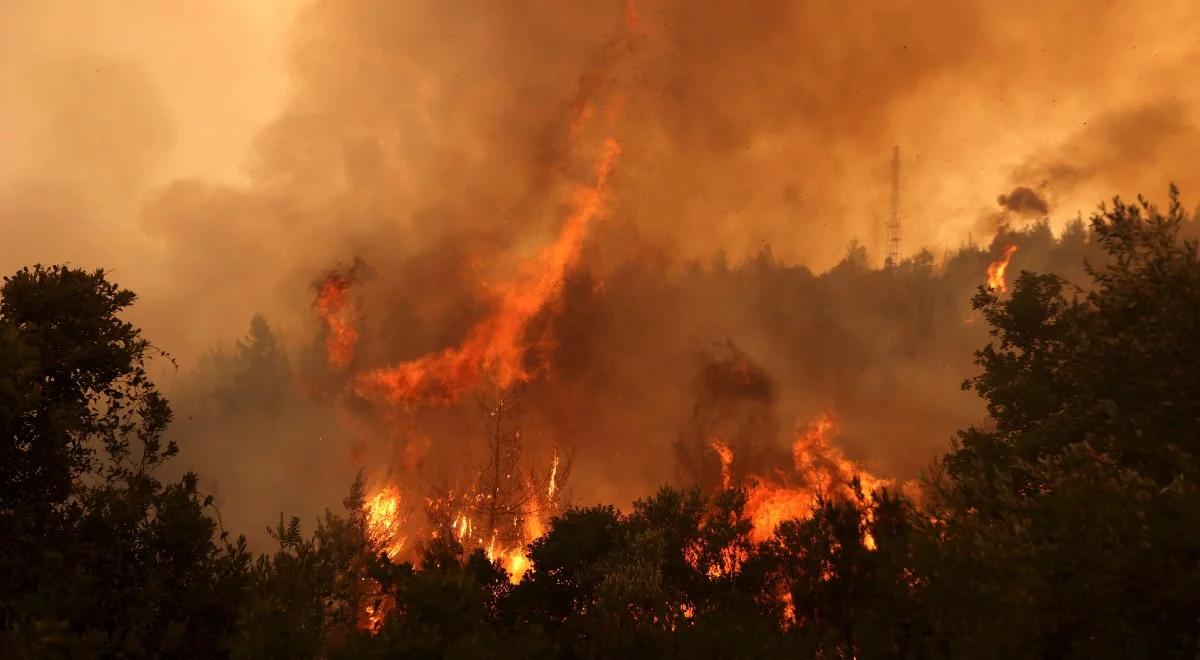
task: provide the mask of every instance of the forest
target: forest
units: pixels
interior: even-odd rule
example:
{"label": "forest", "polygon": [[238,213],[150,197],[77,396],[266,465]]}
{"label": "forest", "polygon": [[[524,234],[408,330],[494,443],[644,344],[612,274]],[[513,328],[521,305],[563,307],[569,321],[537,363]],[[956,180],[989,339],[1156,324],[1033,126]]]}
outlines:
{"label": "forest", "polygon": [[[987,421],[963,426],[910,486],[843,472],[817,492],[807,512],[758,533],[748,509],[755,485],[745,467],[703,447],[689,472],[628,506],[567,504],[523,550],[522,576],[455,532],[455,520],[427,512],[434,532],[399,552],[381,540],[363,477],[314,525],[284,514],[269,521],[272,549],[257,553],[225,519],[199,474],[171,470],[191,446],[172,433],[173,409],[151,377],[151,363],[171,358],[123,316],[137,299],[102,270],[33,265],[4,278],[0,306],[0,657],[233,657],[237,658],[528,657],[1196,657],[1200,650],[1200,277],[1194,222],[1173,191],[1167,208],[1116,199],[1058,241],[1076,241],[1072,276],[1023,270],[1005,287],[979,286],[969,304],[987,331],[974,349],[974,370],[960,385],[982,401]],[[237,387],[272,396],[270,329],[259,319],[241,350],[269,366]],[[936,268],[928,256],[875,271]],[[680,465],[687,465],[688,433],[680,433]],[[502,410],[494,410],[498,458]]]}

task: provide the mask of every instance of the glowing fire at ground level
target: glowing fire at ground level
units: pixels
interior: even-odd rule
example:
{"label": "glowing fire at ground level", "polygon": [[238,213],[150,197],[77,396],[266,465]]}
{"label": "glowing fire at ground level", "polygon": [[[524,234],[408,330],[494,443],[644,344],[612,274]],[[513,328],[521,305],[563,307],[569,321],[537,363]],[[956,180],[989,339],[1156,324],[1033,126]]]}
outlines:
{"label": "glowing fire at ground level", "polygon": [[[793,470],[770,477],[751,475],[742,483],[735,483],[732,471],[736,455],[732,449],[715,439],[712,444],[722,463],[722,488],[741,487],[747,494],[744,512],[751,523],[750,541],[761,543],[771,538],[779,524],[788,520],[808,518],[823,498],[832,499],[869,495],[890,485],[891,481],[875,477],[844,456],[831,441],[836,428],[832,415],[827,412],[798,433],[793,445]],[[454,514],[446,531],[466,549],[482,549],[489,560],[506,570],[512,583],[519,583],[531,567],[526,549],[528,544],[544,535],[546,527],[543,511],[551,511],[549,506],[524,517],[521,543],[506,548],[497,542],[498,531],[493,529],[484,536],[477,533],[476,516],[466,509]],[[435,529],[424,532],[405,530],[407,518],[400,514],[401,493],[397,487],[389,484],[378,491],[365,504],[368,539],[373,549],[399,562],[409,537],[435,539],[444,531]],[[731,553],[721,567],[710,570],[710,577],[736,572],[740,563],[735,553]],[[440,501],[427,500],[431,510],[443,509],[454,501],[465,502],[479,501],[478,493],[464,498],[447,497]],[[555,450],[546,495],[554,496],[559,461]],[[868,532],[862,540],[868,549],[874,549],[874,542]]]}

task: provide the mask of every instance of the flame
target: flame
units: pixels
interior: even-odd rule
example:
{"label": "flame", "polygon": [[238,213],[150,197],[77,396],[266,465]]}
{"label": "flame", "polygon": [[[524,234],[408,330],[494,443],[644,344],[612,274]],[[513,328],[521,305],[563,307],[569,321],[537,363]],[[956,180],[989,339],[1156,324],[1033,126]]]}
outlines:
{"label": "flame", "polygon": [[[545,505],[539,507],[524,518],[524,528],[523,545],[501,551],[497,554],[503,559],[512,584],[518,584],[530,567],[530,562],[525,551],[528,544],[541,537],[545,534],[545,525],[541,517],[547,508]],[[551,493],[553,488],[553,475],[557,468],[558,461],[557,452],[555,451],[551,477]],[[535,493],[536,489],[532,483],[528,481],[527,486],[530,493]]]}
{"label": "flame", "polygon": [[557,482],[556,482],[559,463],[559,457],[556,447],[553,451],[553,455],[547,490],[547,500],[553,500],[554,497],[557,490]]}
{"label": "flame", "polygon": [[530,563],[523,550],[518,549],[511,552],[508,558],[507,569],[510,575],[510,582],[517,585],[522,579],[528,569]]}
{"label": "flame", "polygon": [[877,546],[873,536],[870,532],[865,532],[863,540],[864,547],[871,551],[877,550]]}
{"label": "flame", "polygon": [[[407,538],[403,532],[407,517],[401,509],[401,491],[395,485],[386,485],[363,504],[367,542],[373,552],[386,554],[389,559],[395,559],[403,549]],[[385,618],[394,605],[393,599],[382,591],[380,585],[373,579],[365,578],[366,584],[358,627],[373,634],[379,631]]]}
{"label": "flame", "polygon": [[[825,413],[808,425],[797,437],[793,445],[794,475],[782,475],[784,479],[758,478],[748,490],[745,511],[752,524],[751,541],[763,542],[772,535],[779,524],[789,519],[804,518],[812,514],[820,497],[854,497],[852,482],[857,478],[863,492],[868,494],[890,485],[890,480],[877,478],[847,458],[831,441],[837,429],[832,413]],[[868,547],[874,548],[874,538],[864,540]]]}
{"label": "flame", "polygon": [[[751,478],[743,511],[751,525],[749,537],[753,543],[762,543],[771,537],[780,523],[794,519],[803,519],[811,516],[821,498],[857,498],[854,486],[856,480],[863,493],[871,493],[890,485],[891,481],[875,477],[850,460],[831,442],[838,429],[832,414],[824,413],[798,433],[793,445],[793,469],[791,474],[780,471],[771,477],[755,476]],[[698,544],[685,549],[685,558],[697,571],[702,569],[711,580],[737,573],[748,557],[744,548],[733,544],[721,549],[716,563],[702,568],[702,547]],[[722,467],[722,488],[730,488],[734,479],[731,468],[734,458],[734,450],[719,439],[713,439],[710,444],[720,460]],[[789,594],[783,594],[786,625],[794,621],[794,613]],[[876,549],[875,538],[866,530],[863,537],[864,546],[871,551]]]}
{"label": "flame", "polygon": [[711,442],[711,446],[717,454],[721,463],[722,485],[722,489],[730,489],[732,482],[732,478],[731,467],[733,459],[733,451],[719,439],[715,439]]}
{"label": "flame", "polygon": [[494,533],[492,539],[484,551],[490,561],[503,565],[509,574],[510,583],[515,584],[520,583],[531,564],[523,547],[497,549]]}
{"label": "flame", "polygon": [[1004,247],[1002,258],[991,263],[987,269],[987,285],[989,289],[995,290],[1001,292],[1006,292],[1007,288],[1005,280],[1005,274],[1012,256],[1018,249],[1018,245],[1014,244],[1010,244]]}
{"label": "flame", "polygon": [[[508,571],[510,582],[519,583],[532,566],[527,554],[527,544],[546,534],[545,520],[551,507],[539,497],[542,492],[541,487],[536,485],[532,475],[528,475],[524,481],[525,495],[535,502],[530,512],[516,517],[511,521],[520,530],[519,539],[509,547],[501,538],[501,531],[493,528],[489,531],[480,530],[475,521],[489,496],[475,491],[458,494],[450,492],[438,497],[427,498],[427,510],[431,512],[431,523],[441,519],[448,527],[447,532],[460,542],[468,553],[476,549],[482,549],[489,560],[504,567]],[[428,532],[430,537],[438,538],[441,527],[436,527]]]}
{"label": "flame", "polygon": [[527,542],[532,541],[544,535],[545,531],[543,523],[538,515],[531,515],[526,520],[526,534],[525,539]]}
{"label": "flame", "polygon": [[478,384],[486,377],[502,389],[527,380],[531,375],[525,364],[527,326],[536,314],[561,293],[565,276],[578,261],[590,224],[604,214],[608,178],[622,149],[613,138],[605,141],[602,155],[595,167],[595,185],[576,187],[572,197],[571,212],[556,241],[545,247],[537,257],[525,266],[514,280],[492,287],[496,302],[492,312],[472,328],[463,344],[390,367],[375,369],[359,374],[354,390],[361,396],[394,404],[449,404],[465,390]]}
{"label": "flame", "polygon": [[366,530],[368,542],[378,553],[386,553],[389,558],[397,558],[403,549],[407,538],[402,531],[407,518],[400,509],[401,499],[401,492],[395,485],[389,485],[382,488],[369,500],[364,505],[366,516]]}
{"label": "flame", "polygon": [[[532,359],[544,354],[554,338],[530,331],[531,322],[561,300],[565,279],[579,261],[592,224],[606,216],[609,180],[622,149],[614,137],[605,137],[593,166],[591,182],[576,184],[570,191],[565,218],[556,238],[518,267],[509,279],[484,287],[490,311],[469,329],[460,343],[404,362],[357,372],[349,385],[358,397],[398,406],[396,412],[410,414],[416,406],[449,406],[465,393],[488,385],[504,390],[537,376],[546,367]],[[555,448],[546,484],[541,484],[532,473],[525,479],[522,506],[532,509],[515,515],[502,529],[486,529],[499,524],[493,512],[481,526],[481,512],[491,496],[474,491],[426,499],[432,539],[449,532],[470,552],[481,548],[490,561],[505,567],[514,585],[533,567],[527,553],[528,544],[545,534],[545,517],[554,511],[565,474],[560,474],[560,458]],[[330,277],[322,287],[317,308],[329,331],[327,343],[330,364],[343,367],[351,363],[357,333],[350,321],[354,318],[345,295],[350,279]],[[373,546],[384,548],[390,555],[403,549],[405,537],[399,535],[399,490],[378,492],[368,505],[368,535]],[[625,99],[619,95],[602,104],[592,97],[607,78],[596,75],[581,77],[582,90],[569,126],[571,138],[578,138],[593,120],[606,122],[610,130],[623,112]],[[627,0],[625,18],[631,33],[639,24],[633,0]],[[386,613],[377,606],[365,608],[373,631]],[[427,439],[410,464],[417,465]]]}
{"label": "flame", "polygon": [[359,333],[354,326],[354,309],[347,296],[347,291],[351,281],[349,277],[336,273],[330,273],[320,285],[314,306],[326,329],[325,347],[329,364],[338,369],[346,367],[352,360]]}
{"label": "flame", "polygon": [[453,522],[451,528],[457,540],[461,543],[470,537],[473,529],[473,524],[471,518],[465,513],[460,513]]}
{"label": "flame", "polygon": [[796,620],[796,616],[795,607],[791,590],[782,592],[780,600],[783,605],[783,620],[785,628],[789,627],[795,624]]}

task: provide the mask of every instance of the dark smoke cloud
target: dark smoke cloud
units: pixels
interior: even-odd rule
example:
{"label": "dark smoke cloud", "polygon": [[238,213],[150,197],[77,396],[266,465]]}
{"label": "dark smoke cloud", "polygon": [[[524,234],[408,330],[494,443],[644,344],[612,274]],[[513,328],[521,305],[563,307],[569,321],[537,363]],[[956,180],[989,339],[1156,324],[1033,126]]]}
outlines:
{"label": "dark smoke cloud", "polygon": [[1200,147],[1200,135],[1191,117],[1191,109],[1177,98],[1140,103],[1101,114],[1049,151],[1031,158],[1014,173],[1014,178],[1045,181],[1048,188],[1059,195],[1077,195],[1082,190],[1107,187],[1109,195],[1120,193],[1128,197],[1150,192],[1156,198],[1165,192],[1165,181],[1174,180],[1186,185],[1194,181],[1194,172],[1183,164],[1183,156]]}
{"label": "dark smoke cloud", "polygon": [[998,197],[997,202],[1000,206],[1007,210],[1020,215],[1028,215],[1043,217],[1049,212],[1049,205],[1038,193],[1031,188],[1024,186],[1018,186],[1008,193]]}

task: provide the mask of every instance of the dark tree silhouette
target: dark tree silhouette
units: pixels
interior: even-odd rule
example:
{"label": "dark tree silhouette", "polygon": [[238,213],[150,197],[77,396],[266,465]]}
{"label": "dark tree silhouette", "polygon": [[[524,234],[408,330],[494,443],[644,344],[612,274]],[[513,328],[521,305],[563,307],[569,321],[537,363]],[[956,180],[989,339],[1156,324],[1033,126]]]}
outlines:
{"label": "dark tree silhouette", "polygon": [[223,655],[236,622],[248,557],[242,541],[233,546],[214,538],[217,526],[205,510],[210,500],[200,495],[194,474],[165,485],[154,476],[155,469],[178,451],[161,437],[172,416],[169,407],[146,375],[145,364],[154,351],[137,329],[116,315],[135,301],[134,294],[108,281],[103,272],[38,266],[6,278],[0,295],[0,362],[5,365],[0,388],[0,591],[0,614],[4,627],[0,656],[37,657],[61,654],[188,657]]}

